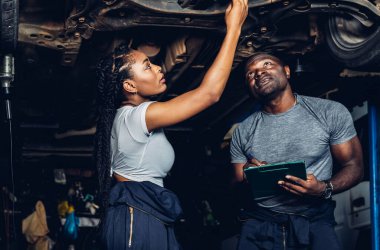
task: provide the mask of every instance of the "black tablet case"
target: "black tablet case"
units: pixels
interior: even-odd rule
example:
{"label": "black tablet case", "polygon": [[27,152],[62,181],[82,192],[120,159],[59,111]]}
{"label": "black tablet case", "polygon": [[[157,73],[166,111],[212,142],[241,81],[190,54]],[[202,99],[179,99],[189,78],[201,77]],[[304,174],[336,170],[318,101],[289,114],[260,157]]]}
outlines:
{"label": "black tablet case", "polygon": [[254,166],[244,169],[244,171],[252,192],[255,199],[279,194],[285,191],[279,186],[278,183],[279,180],[286,180],[285,176],[289,174],[306,180],[306,176],[305,161],[296,161],[294,162],[284,162],[259,166]]}

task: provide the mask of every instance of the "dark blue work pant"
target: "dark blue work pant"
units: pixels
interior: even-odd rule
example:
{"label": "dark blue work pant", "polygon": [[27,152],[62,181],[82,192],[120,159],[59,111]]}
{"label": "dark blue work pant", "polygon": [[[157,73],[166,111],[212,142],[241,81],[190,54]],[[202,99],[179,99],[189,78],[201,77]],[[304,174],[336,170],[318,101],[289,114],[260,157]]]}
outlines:
{"label": "dark blue work pant", "polygon": [[[259,250],[263,249],[286,250],[299,250],[303,249],[308,250],[341,250],[341,247],[334,229],[334,224],[326,221],[320,220],[314,221],[309,224],[310,245],[306,247],[305,246],[301,247],[289,246],[286,241],[288,230],[285,226],[272,222],[265,222],[255,219],[248,219],[243,225],[239,242],[238,250]],[[256,244],[261,240],[263,241],[266,239],[262,239],[258,238],[254,239],[250,236],[267,229],[266,223],[273,223],[273,231],[272,235],[274,239],[273,247],[267,248],[262,248],[262,241],[260,244]],[[307,230],[306,228],[301,230]]]}
{"label": "dark blue work pant", "polygon": [[174,223],[181,214],[182,210],[176,195],[169,190],[149,182],[135,182],[129,181],[127,182],[118,182],[112,189],[109,196],[109,206],[106,210],[105,219],[101,227],[101,240],[105,249],[110,250],[125,250],[129,249],[140,250],[177,250],[181,249],[176,239],[174,231]]}
{"label": "dark blue work pant", "polygon": [[104,234],[106,245],[105,249],[120,250],[129,249],[148,250],[155,249],[159,250],[176,249],[180,249],[180,248],[175,238],[173,226],[167,226],[152,216],[137,209],[133,209],[132,214],[129,206],[125,204],[114,207],[110,207],[107,212],[107,217],[104,227],[106,231]]}

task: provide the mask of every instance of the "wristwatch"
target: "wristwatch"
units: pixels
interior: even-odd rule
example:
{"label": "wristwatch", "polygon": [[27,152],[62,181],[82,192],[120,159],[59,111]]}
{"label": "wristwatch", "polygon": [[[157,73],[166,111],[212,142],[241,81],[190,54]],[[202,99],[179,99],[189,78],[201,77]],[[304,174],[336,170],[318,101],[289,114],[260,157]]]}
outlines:
{"label": "wristwatch", "polygon": [[332,195],[333,190],[333,186],[331,182],[332,181],[325,180],[324,182],[326,186],[324,192],[323,192],[321,197],[324,199],[330,199]]}

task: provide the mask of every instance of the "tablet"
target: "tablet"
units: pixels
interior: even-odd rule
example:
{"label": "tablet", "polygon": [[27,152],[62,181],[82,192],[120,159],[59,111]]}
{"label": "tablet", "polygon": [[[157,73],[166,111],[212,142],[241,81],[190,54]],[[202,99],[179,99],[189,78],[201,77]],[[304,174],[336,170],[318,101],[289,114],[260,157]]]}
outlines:
{"label": "tablet", "polygon": [[292,175],[306,180],[306,169],[304,161],[296,161],[292,162],[282,162],[273,164],[269,164],[261,166],[255,166],[249,167],[244,170],[245,175],[251,188],[251,190],[255,199],[262,198],[279,194],[280,194],[286,191],[278,185],[278,180],[285,180],[285,175]]}

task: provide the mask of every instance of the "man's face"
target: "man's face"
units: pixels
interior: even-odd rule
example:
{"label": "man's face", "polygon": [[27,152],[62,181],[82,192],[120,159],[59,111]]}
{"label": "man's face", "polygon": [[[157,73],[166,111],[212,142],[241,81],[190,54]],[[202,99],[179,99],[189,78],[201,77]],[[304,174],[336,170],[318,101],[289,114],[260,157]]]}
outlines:
{"label": "man's face", "polygon": [[280,93],[285,90],[288,84],[288,80],[290,71],[288,66],[282,66],[279,60],[278,61],[275,57],[263,55],[252,61],[246,68],[246,78],[248,86],[253,96],[262,100],[269,100],[274,98]]}

